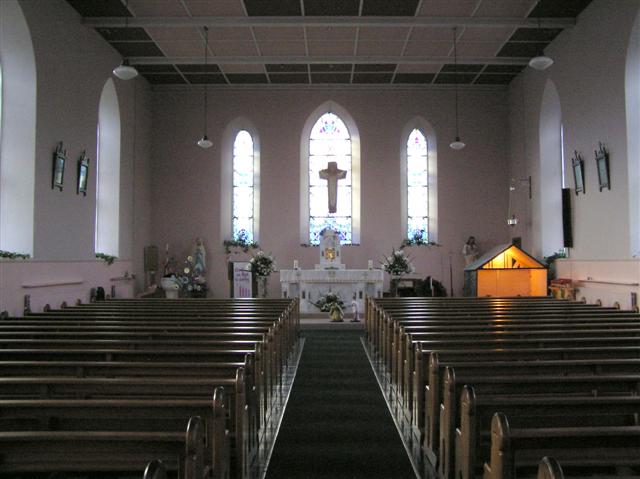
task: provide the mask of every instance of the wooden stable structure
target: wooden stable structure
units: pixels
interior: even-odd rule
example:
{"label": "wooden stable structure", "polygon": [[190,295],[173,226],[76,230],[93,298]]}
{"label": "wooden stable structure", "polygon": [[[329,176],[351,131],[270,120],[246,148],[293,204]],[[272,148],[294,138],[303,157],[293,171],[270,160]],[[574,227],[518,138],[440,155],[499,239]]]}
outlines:
{"label": "wooden stable structure", "polygon": [[481,297],[490,296],[547,296],[547,268],[541,263],[521,249],[512,244],[504,244],[493,249],[465,268],[465,295]]}

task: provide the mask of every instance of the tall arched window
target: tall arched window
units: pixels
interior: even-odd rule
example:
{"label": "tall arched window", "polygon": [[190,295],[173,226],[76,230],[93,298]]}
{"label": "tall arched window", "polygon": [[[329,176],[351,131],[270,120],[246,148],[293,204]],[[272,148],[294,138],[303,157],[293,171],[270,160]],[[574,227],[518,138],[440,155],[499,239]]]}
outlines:
{"label": "tall arched window", "polygon": [[230,122],[225,129],[222,136],[220,198],[221,212],[220,216],[221,222],[220,228],[222,240],[235,239],[243,239],[247,241],[260,242],[260,140],[258,132],[248,119],[240,117]]}
{"label": "tall arched window", "polygon": [[254,144],[251,134],[245,130],[241,130],[236,134],[233,146],[233,186],[232,211],[233,217],[232,232],[234,240],[243,239],[249,242],[254,242]]}
{"label": "tall arched window", "polygon": [[415,128],[411,132],[407,141],[406,147],[407,163],[407,238],[427,242],[429,237],[429,217],[428,152],[428,144],[425,136],[419,129]]}
{"label": "tall arched window", "polygon": [[[355,123],[346,110],[333,102],[329,101],[316,109],[308,118],[303,129],[301,140],[301,242],[311,244],[319,244],[319,233],[325,228],[330,227],[339,232],[342,244],[358,244],[360,232],[360,159],[359,134]],[[340,173],[333,179],[326,172],[321,174],[334,161]],[[335,204],[335,211],[330,211],[329,201]]]}
{"label": "tall arched window", "polygon": [[421,242],[437,242],[437,170],[435,133],[430,124],[422,118],[413,118],[403,130],[401,149],[401,185],[402,229],[404,238]]}
{"label": "tall arched window", "polygon": [[34,254],[34,212],[35,166],[36,98],[36,72],[35,59],[31,37],[27,23],[19,3],[15,0],[2,0],[0,4],[0,60],[2,67],[2,85],[0,86],[2,102],[0,145],[0,249],[10,251],[30,254]]}
{"label": "tall arched window", "polygon": [[[319,244],[320,232],[327,227],[331,227],[340,233],[341,242],[348,244],[352,243],[351,210],[351,199],[352,195],[351,180],[351,141],[348,129],[343,121],[336,114],[327,112],[319,118],[312,129],[309,141],[309,238],[310,244]],[[345,171],[344,179],[336,180],[321,178],[321,171],[325,170],[330,162],[336,162],[338,170]],[[336,211],[331,213],[328,206],[332,180],[336,182],[337,186]]]}
{"label": "tall arched window", "polygon": [[542,254],[548,257],[563,247],[562,204],[561,191],[563,182],[562,177],[563,142],[564,132],[562,122],[562,115],[559,94],[552,80],[548,80],[543,94],[540,117],[540,171],[541,175],[540,182],[541,193],[540,198]]}
{"label": "tall arched window", "polygon": [[640,257],[640,8],[639,8],[629,39],[626,62],[625,83],[626,116],[627,124],[627,158],[629,194],[629,220],[631,255]]}
{"label": "tall arched window", "polygon": [[121,145],[120,112],[117,94],[112,79],[108,79],[103,88],[99,105],[97,144],[96,203],[95,251],[115,256],[119,255],[119,209],[120,187],[120,149]]}

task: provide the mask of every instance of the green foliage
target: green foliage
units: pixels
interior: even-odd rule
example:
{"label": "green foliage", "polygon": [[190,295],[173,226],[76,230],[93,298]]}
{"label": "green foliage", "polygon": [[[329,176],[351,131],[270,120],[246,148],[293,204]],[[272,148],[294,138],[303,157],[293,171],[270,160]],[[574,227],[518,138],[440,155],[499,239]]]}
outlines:
{"label": "green foliage", "polygon": [[113,264],[113,262],[118,258],[104,253],[97,252],[95,255],[97,259],[98,258],[103,260],[109,265]]}
{"label": "green foliage", "polygon": [[0,258],[19,259],[29,259],[31,255],[27,254],[19,253],[0,250]]}
{"label": "green foliage", "polygon": [[250,259],[249,270],[253,273],[258,276],[269,276],[271,273],[276,271],[276,265],[274,257],[272,255],[268,255],[263,251],[259,251]]}

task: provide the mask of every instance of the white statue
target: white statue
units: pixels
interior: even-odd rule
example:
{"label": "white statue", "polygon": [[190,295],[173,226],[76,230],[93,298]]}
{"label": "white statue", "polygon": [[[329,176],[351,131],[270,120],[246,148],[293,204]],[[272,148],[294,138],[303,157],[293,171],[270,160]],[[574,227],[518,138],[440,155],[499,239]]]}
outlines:
{"label": "white statue", "polygon": [[346,178],[347,172],[346,170],[341,170],[337,168],[337,162],[328,162],[327,168],[319,172],[319,177],[322,179],[327,180],[328,184],[328,207],[329,213],[336,213],[337,209],[337,192],[338,180]]}
{"label": "white statue", "polygon": [[194,257],[194,271],[197,276],[202,276],[206,269],[206,251],[203,242],[202,238],[198,238],[197,237],[193,255]]}

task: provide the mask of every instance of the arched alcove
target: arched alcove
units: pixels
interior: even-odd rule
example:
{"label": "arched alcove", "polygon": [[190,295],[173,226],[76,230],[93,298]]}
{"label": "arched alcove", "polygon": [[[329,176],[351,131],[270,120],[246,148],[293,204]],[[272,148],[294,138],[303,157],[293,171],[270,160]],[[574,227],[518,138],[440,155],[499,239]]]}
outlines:
{"label": "arched alcove", "polygon": [[425,150],[427,172],[426,183],[427,193],[426,198],[428,222],[428,242],[437,242],[438,232],[438,199],[437,190],[438,186],[437,177],[437,144],[435,132],[430,123],[420,116],[409,121],[402,131],[400,151],[401,165],[401,215],[402,221],[401,225],[404,237],[408,234],[408,223],[410,214],[408,206],[408,163],[409,155],[408,141],[414,129],[419,132],[419,137],[423,137],[426,142],[426,152]]}
{"label": "arched alcove", "polygon": [[303,127],[300,144],[300,238],[302,243],[306,244],[310,243],[310,203],[309,199],[310,191],[310,152],[311,135],[319,120],[326,114],[333,114],[339,122],[344,124],[350,145],[350,175],[351,201],[350,207],[351,225],[351,235],[350,244],[360,244],[360,218],[361,184],[360,141],[359,132],[354,120],[345,108],[332,101],[327,101],[314,110],[309,116]]}
{"label": "arched alcove", "polygon": [[627,125],[627,149],[629,193],[629,211],[630,239],[631,255],[640,256],[640,250],[640,8],[631,32],[627,51],[625,81],[626,115]]}
{"label": "arched alcove", "polygon": [[109,77],[104,86],[100,98],[99,106],[97,135],[96,214],[95,251],[114,256],[119,256],[119,215],[120,179],[121,128],[118,98],[113,80]]}
{"label": "arched alcove", "polygon": [[234,203],[233,199],[234,191],[234,172],[235,144],[239,134],[244,131],[249,135],[252,143],[253,174],[252,183],[253,226],[252,241],[259,242],[260,235],[260,138],[254,125],[247,118],[240,117],[229,123],[222,136],[221,181],[221,230],[223,239],[229,239],[233,238],[234,215],[233,210]]}
{"label": "arched alcove", "polygon": [[2,100],[0,140],[0,249],[15,252],[33,254],[34,237],[35,140],[36,132],[36,69],[33,47],[28,26],[20,6],[16,0],[2,0],[0,4],[0,61],[2,72]]}
{"label": "arched alcove", "polygon": [[562,115],[559,95],[555,85],[552,80],[547,80],[542,99],[539,127],[540,143],[540,196],[542,255],[549,256],[563,247],[562,210],[562,161],[563,157],[562,130]]}

